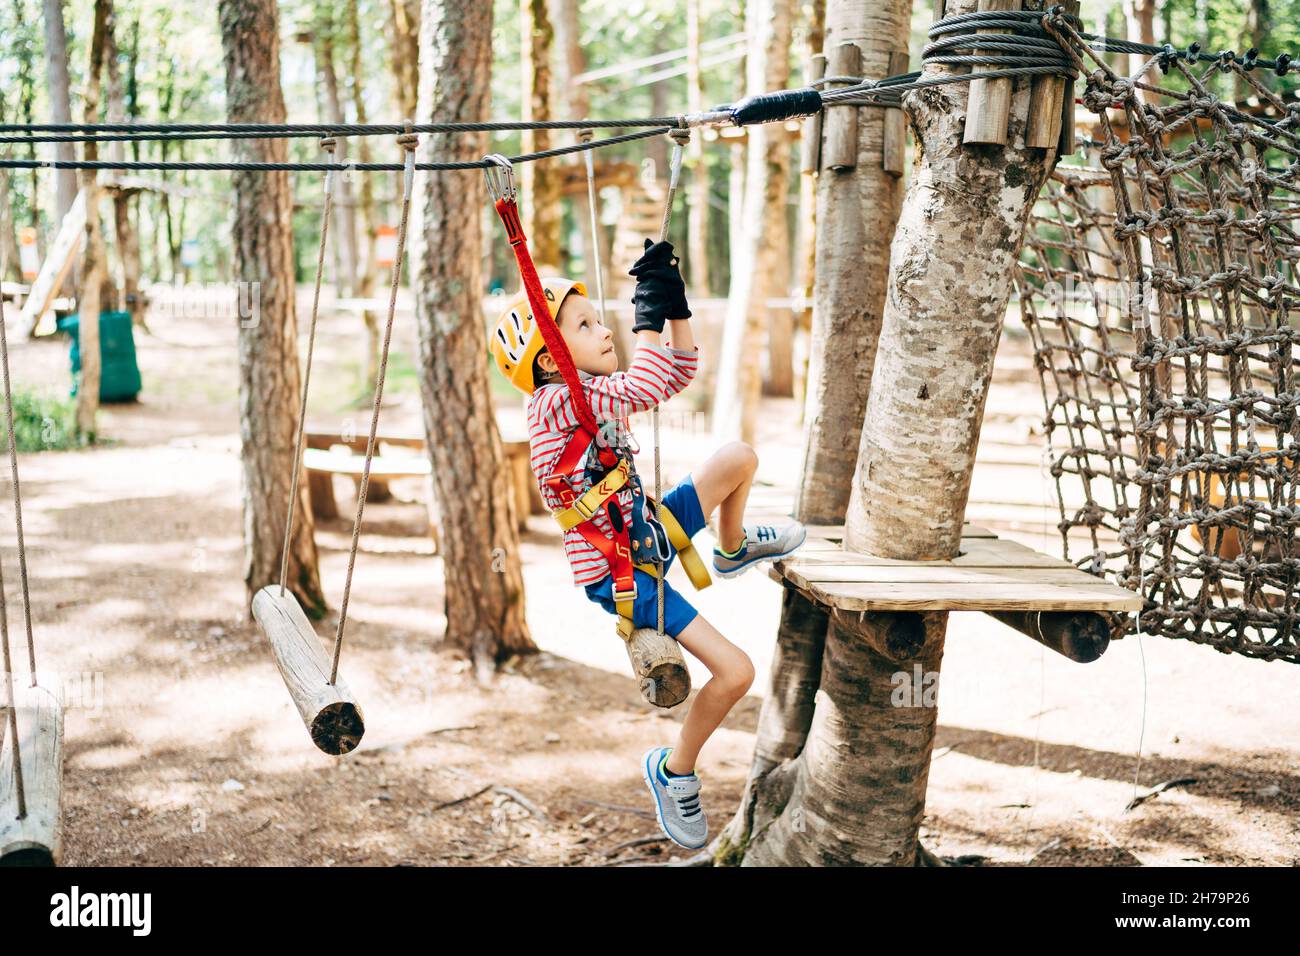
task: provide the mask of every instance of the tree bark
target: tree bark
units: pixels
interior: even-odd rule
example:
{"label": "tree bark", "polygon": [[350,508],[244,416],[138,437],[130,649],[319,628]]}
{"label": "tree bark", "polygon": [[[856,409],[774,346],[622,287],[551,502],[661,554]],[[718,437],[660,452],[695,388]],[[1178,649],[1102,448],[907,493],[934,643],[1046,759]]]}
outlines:
{"label": "tree bark", "polygon": [[[902,202],[903,180],[883,170],[883,109],[858,108],[856,166],[845,169],[829,168],[823,158],[818,172],[813,317],[805,404],[804,463],[796,498],[796,517],[807,523],[838,523],[844,520],[875,361],[890,265],[890,247]],[[828,57],[841,43],[855,43],[860,53],[864,77],[888,76],[891,53],[907,50],[912,0],[832,0],[827,7],[823,51]],[[834,120],[827,110],[822,133]]]}
{"label": "tree bark", "polygon": [[[1008,146],[962,146],[968,103],[967,84],[932,87],[905,96],[921,157],[904,201],[894,242],[877,359],[847,513],[844,546],[851,550],[907,560],[955,557],[993,359],[1028,214],[1056,154],[1023,146],[1030,80],[1014,82]],[[773,757],[757,755],[744,803],[715,848],[714,861],[750,865],[908,865],[937,859],[918,843],[937,716],[937,689],[948,616],[946,612],[854,614],[832,611],[815,692],[806,678],[819,623],[806,598],[787,597],[778,647],[805,647],[795,655],[805,679],[792,681],[774,669],[772,681],[796,687],[763,727],[766,750],[783,755],[771,742],[807,735],[797,754],[762,772]],[[974,11],[977,0],[948,0],[948,16]]]}
{"label": "tree bark", "polygon": [[[138,238],[131,217],[131,208],[137,192],[120,188],[113,191],[114,231],[116,246],[118,274],[113,283],[115,289],[120,291],[118,307],[126,310],[134,316],[138,308],[140,270]],[[109,123],[122,123],[126,121],[125,91],[119,66],[114,15],[111,19],[105,38],[108,98],[107,119]],[[120,162],[125,159],[124,143],[118,141],[109,144],[108,153],[111,160]]]}
{"label": "tree bark", "polygon": [[[51,123],[71,123],[67,44],[63,12],[63,0],[42,0],[45,41],[45,57],[48,109]],[[71,207],[79,190],[78,170],[63,168],[55,171],[56,197],[56,223],[61,222]],[[54,143],[55,159],[61,162],[76,161],[75,145],[69,142]],[[64,294],[71,294],[74,279],[67,279],[63,285]],[[75,264],[67,274],[72,277],[77,269]]]}
{"label": "tree bark", "polygon": [[[357,286],[359,263],[356,239],[356,206],[349,176],[345,174],[336,179],[335,211],[337,217],[330,230],[330,239],[333,245],[336,284],[340,297],[353,297]],[[313,36],[313,50],[327,123],[337,125],[345,124],[335,64],[335,25],[331,3],[325,2],[317,5],[317,19]],[[348,163],[349,145],[347,137],[337,137],[334,162]]]}
{"label": "tree bark", "polygon": [[[692,135],[687,149],[686,166],[689,173],[688,208],[688,235],[685,275],[693,296],[704,297],[709,296],[710,280],[708,264],[709,204],[710,188],[708,167],[706,162],[702,135]],[[687,0],[687,109],[689,113],[698,113],[704,109],[702,79],[700,60],[700,0]]]}
{"label": "tree bark", "polygon": [[[561,257],[560,241],[561,219],[559,184],[556,168],[549,163],[528,163],[521,168],[521,216],[534,258],[542,275],[559,270]],[[521,20],[521,97],[524,121],[546,121],[551,119],[550,92],[550,59],[554,36],[545,0],[520,0]],[[522,152],[527,153],[549,149],[553,145],[550,130],[523,130],[521,136]]]}
{"label": "tree bark", "polygon": [[[94,441],[101,377],[99,318],[104,299],[103,286],[107,271],[107,253],[100,228],[99,209],[100,191],[96,169],[82,169],[80,174],[86,209],[86,240],[78,308],[81,369],[78,385],[76,411],[77,430],[85,441]],[[111,13],[111,0],[96,0],[84,99],[83,123],[97,123],[101,86],[101,76]],[[98,156],[97,142],[84,143],[83,151],[86,161],[95,161]]]}
{"label": "tree bark", "polygon": [[[770,325],[765,299],[789,292],[788,223],[785,201],[790,148],[781,131],[764,124],[748,127],[741,248],[734,260],[712,416],[712,432],[717,442],[738,439],[752,443],[761,385],[760,361]],[[747,93],[784,88],[788,82],[792,21],[790,0],[756,0],[745,8],[750,51],[747,60]]]}
{"label": "tree bark", "polygon": [[[243,465],[244,577],[249,599],[261,588],[278,581],[294,458],[301,390],[294,292],[291,195],[287,171],[252,171],[232,173],[235,206],[233,227],[234,267],[243,302],[254,306],[252,315],[241,318],[238,332],[241,459]],[[279,22],[275,0],[219,0],[219,18],[224,56],[228,123],[285,123],[286,113],[280,82]],[[304,480],[294,503],[294,534],[290,543],[287,582],[309,617],[320,618],[327,608],[320,584],[313,520],[308,504],[308,487]],[[287,142],[279,139],[231,140],[232,157],[239,162],[287,162]]]}
{"label": "tree bark", "polygon": [[[586,68],[586,59],[580,43],[580,13],[578,0],[550,0],[549,11],[554,28],[554,44],[558,52],[552,77],[551,98],[565,118],[583,118],[589,114],[589,102],[586,87],[574,81]],[[561,264],[563,274],[573,274],[572,260],[577,253],[588,266],[587,286],[593,297],[596,291],[595,274],[596,251],[592,248],[593,241],[599,241],[599,235],[592,237],[590,227],[590,205],[586,189],[570,194],[575,223],[576,248],[566,248],[565,260]],[[584,155],[575,155],[566,159],[569,165],[586,170]],[[599,161],[593,156],[593,169],[599,171]]]}
{"label": "tree bark", "polygon": [[417,102],[419,68],[420,0],[389,0],[388,20],[390,51],[389,64],[393,74],[395,102],[401,118],[414,116]]}
{"label": "tree bark", "polygon": [[[378,215],[373,189],[374,177],[363,174],[360,178],[360,203],[363,249],[358,255],[359,267],[356,295],[363,299],[372,298],[378,269],[377,256]],[[362,125],[368,122],[363,93],[363,73],[361,65],[361,35],[358,11],[358,0],[349,0],[347,7],[347,27],[349,42],[349,92],[357,125]],[[373,393],[377,382],[380,344],[378,317],[374,310],[364,308],[362,315],[367,334],[366,392]],[[369,137],[360,137],[358,141],[359,162],[366,163],[371,161]]]}
{"label": "tree bark", "polygon": [[[476,171],[421,176],[417,181],[418,215],[413,214],[412,268],[420,343],[420,377],[426,432],[432,465],[437,531],[443,558],[447,627],[445,642],[470,654],[480,680],[487,681],[495,663],[514,653],[536,651],[527,628],[515,506],[512,495],[502,494],[500,477],[508,468],[497,425],[483,356],[486,334],[480,311],[483,180]],[[429,122],[479,122],[487,120],[490,94],[492,6],[485,4],[463,4],[453,0],[425,0],[422,12],[420,94],[417,115]],[[420,145],[423,155],[473,160],[487,152],[486,134],[429,134]]]}

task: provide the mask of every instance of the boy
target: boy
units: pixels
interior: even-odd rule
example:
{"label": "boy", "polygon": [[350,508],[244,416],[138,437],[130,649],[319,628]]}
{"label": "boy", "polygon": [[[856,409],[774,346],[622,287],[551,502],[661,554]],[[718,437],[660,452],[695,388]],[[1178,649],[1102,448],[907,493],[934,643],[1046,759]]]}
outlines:
{"label": "boy", "polygon": [[[502,314],[490,342],[498,367],[515,386],[530,394],[527,413],[532,466],[548,507],[558,515],[567,510],[556,485],[567,481],[569,503],[615,472],[597,458],[602,443],[631,461],[627,415],[648,410],[684,389],[696,373],[698,349],[693,340],[683,282],[670,243],[646,241],[646,252],[629,273],[638,279],[634,298],[637,348],[626,372],[618,372],[611,330],[601,322],[581,283],[565,279],[542,280],[548,307],[569,350],[600,433],[568,474],[553,474],[579,424],[570,391],[545,346],[522,291]],[[702,745],[751,686],[755,670],[749,657],[714,628],[665,579],[664,584],[664,631],[705,664],[713,677],[700,690],[685,717],[675,746],[651,748],[642,758],[643,776],[655,799],[658,821],[667,836],[681,846],[697,850],[707,842],[707,820],[699,804],[700,779],[693,769]],[[714,569],[723,578],[738,575],[757,562],[786,556],[803,543],[806,531],[797,521],[783,528],[742,525],[745,504],[758,459],[750,445],[735,441],[724,446],[663,496],[662,505],[690,539],[705,525],[706,515],[719,508],[719,545],[713,552]],[[663,526],[655,520],[634,472],[625,483],[600,503],[583,526],[567,527],[563,539],[576,584],[611,613],[619,613],[613,594],[614,578],[605,540],[630,540],[637,564],[663,557],[665,574],[676,553]],[[657,625],[657,580],[637,567],[631,628]],[[671,345],[660,343],[665,324],[671,327]]]}

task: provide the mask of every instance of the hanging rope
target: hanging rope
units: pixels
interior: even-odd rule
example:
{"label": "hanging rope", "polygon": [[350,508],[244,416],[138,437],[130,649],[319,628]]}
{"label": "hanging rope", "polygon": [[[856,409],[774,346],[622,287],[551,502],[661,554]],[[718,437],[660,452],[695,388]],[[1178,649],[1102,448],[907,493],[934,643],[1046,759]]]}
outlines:
{"label": "hanging rope", "polygon": [[[679,182],[685,147],[690,137],[690,129],[680,128],[668,132],[674,143],[671,156],[669,181],[660,233],[660,241],[667,241],[670,227],[673,205]],[[659,521],[659,508],[661,497],[660,407],[657,402],[652,411],[654,457],[655,489],[653,510],[655,519]],[[664,634],[664,582],[665,568],[663,559],[656,554],[655,561],[658,572],[656,581],[657,601],[657,633],[661,638]]]}
{"label": "hanging rope", "polygon": [[[31,686],[36,687],[36,661],[31,619],[25,547],[21,515],[21,494],[18,473],[16,439],[13,421],[12,394],[3,298],[0,294],[0,369],[2,373],[7,426],[6,430],[11,468],[17,539],[26,631]],[[0,561],[0,644],[3,650],[9,735],[13,742],[15,790],[17,801],[17,819],[24,819],[27,814],[26,800],[17,719],[17,703],[13,682],[13,672],[2,561]],[[0,279],[7,269],[7,257],[4,250],[0,248]]]}
{"label": "hanging rope", "polygon": [[[608,326],[603,278],[603,268],[598,223],[598,204],[592,151],[588,150],[584,152],[588,196],[592,255],[599,310],[602,323]],[[592,135],[591,130],[581,130],[577,137],[580,142],[590,142]]]}
{"label": "hanging rope", "polygon": [[[288,501],[280,576],[280,591],[282,598],[286,590],[289,554],[292,539],[302,461],[308,398],[318,320],[319,305],[325,253],[333,203],[333,170],[326,172],[324,180],[324,193],[325,197],[313,293],[308,343],[295,445],[290,495]],[[320,143],[321,149],[332,156],[338,143],[334,137],[326,137]]]}
{"label": "hanging rope", "polygon": [[378,422],[381,407],[403,257],[406,245],[415,168],[415,151],[418,145],[418,135],[410,131],[410,123],[407,131],[396,139],[405,152],[402,203],[395,256],[392,268],[388,311],[375,391],[366,455],[359,490],[348,563],[337,631],[330,680],[331,685],[336,681],[364,510],[375,448]]}

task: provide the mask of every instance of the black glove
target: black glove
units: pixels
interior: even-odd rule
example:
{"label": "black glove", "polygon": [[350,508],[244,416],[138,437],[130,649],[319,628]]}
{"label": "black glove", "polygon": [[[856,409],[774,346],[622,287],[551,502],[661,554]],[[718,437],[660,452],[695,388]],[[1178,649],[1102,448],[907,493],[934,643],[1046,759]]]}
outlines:
{"label": "black glove", "polygon": [[647,329],[662,333],[666,319],[687,319],[692,315],[686,300],[684,283],[672,252],[672,244],[665,241],[654,244],[646,238],[646,251],[628,273],[637,278],[636,290],[632,299],[635,309],[634,332]]}

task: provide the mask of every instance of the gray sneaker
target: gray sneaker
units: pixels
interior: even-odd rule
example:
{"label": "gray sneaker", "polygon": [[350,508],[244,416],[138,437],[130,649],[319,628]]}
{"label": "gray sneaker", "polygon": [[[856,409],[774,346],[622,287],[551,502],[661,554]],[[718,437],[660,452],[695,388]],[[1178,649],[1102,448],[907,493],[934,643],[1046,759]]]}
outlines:
{"label": "gray sneaker", "polygon": [[744,525],[745,539],[738,553],[729,557],[725,555],[715,546],[713,553],[713,566],[716,573],[723,578],[737,576],[759,562],[778,559],[792,552],[802,545],[806,538],[806,527],[797,521],[778,529],[770,525]]}
{"label": "gray sneaker", "polygon": [[701,782],[695,773],[685,776],[668,776],[662,769],[672,748],[666,747],[655,747],[646,752],[642,759],[643,776],[655,800],[657,818],[662,830],[673,842],[687,849],[698,849],[706,845],[708,832],[706,816],[700,805],[699,796]]}

